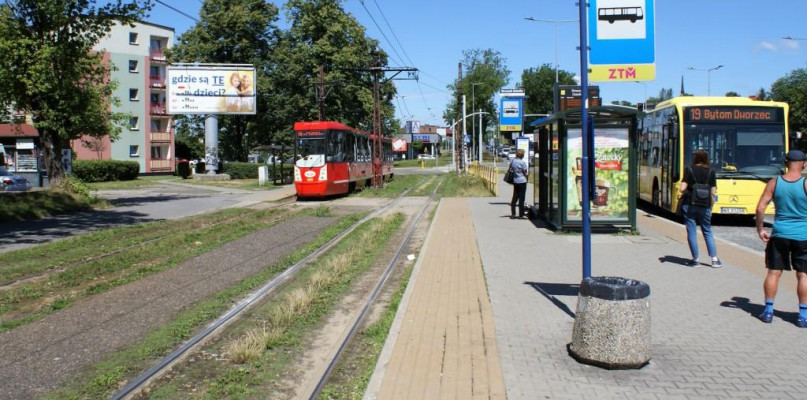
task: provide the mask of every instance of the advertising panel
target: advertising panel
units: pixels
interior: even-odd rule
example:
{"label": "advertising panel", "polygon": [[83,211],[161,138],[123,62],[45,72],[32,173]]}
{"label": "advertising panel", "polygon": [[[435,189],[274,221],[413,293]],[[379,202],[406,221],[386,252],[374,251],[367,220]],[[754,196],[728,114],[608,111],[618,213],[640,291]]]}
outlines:
{"label": "advertising panel", "polygon": [[515,141],[515,146],[516,150],[524,150],[525,156],[523,159],[529,167],[530,161],[530,156],[529,158],[530,150],[530,139],[526,137],[518,137]]}
{"label": "advertising panel", "polygon": [[[591,220],[628,220],[629,202],[629,178],[628,174],[629,160],[629,133],[627,128],[595,128],[594,135],[595,170],[595,198],[591,204]],[[582,220],[582,148],[581,129],[568,129],[567,144],[567,169],[569,173],[567,177],[567,220]]]}
{"label": "advertising panel", "polygon": [[256,81],[255,68],[251,66],[171,66],[167,67],[167,109],[169,114],[247,114],[254,115],[256,111]]}
{"label": "advertising panel", "polygon": [[392,142],[392,150],[395,152],[403,152],[407,151],[407,141],[404,139],[394,139]]}
{"label": "advertising panel", "polygon": [[590,69],[589,78],[592,82],[603,81],[607,82],[624,81],[651,81],[655,79],[655,39],[654,0],[591,0],[588,15],[588,24],[590,47],[589,57]]}

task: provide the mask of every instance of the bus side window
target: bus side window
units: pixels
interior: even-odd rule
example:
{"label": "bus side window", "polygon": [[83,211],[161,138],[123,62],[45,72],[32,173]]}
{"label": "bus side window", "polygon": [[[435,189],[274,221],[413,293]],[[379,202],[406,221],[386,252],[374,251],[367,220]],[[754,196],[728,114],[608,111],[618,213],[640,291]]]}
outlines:
{"label": "bus side window", "polygon": [[355,161],[355,134],[350,131],[347,135],[345,144],[346,148],[346,157],[345,161],[350,162]]}

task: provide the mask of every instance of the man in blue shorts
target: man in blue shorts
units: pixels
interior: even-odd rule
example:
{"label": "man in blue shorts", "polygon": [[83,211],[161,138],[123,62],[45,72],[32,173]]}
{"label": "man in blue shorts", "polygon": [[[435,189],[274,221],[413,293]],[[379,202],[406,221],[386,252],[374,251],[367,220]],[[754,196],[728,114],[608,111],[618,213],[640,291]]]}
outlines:
{"label": "man in blue shorts", "polygon": [[[766,242],[765,261],[768,270],[763,286],[765,298],[765,308],[758,318],[765,323],[771,323],[774,315],[773,311],[774,300],[777,292],[779,280],[784,270],[795,270],[797,277],[797,294],[799,301],[799,314],[796,325],[802,328],[807,328],[807,183],[802,175],[807,157],[803,151],[793,150],[786,154],[785,161],[787,169],[786,173],[769,181],[760,198],[756,211],[756,224],[757,232],[762,241]],[[764,229],[764,215],[766,208],[772,200],[775,206],[775,218],[771,234]]]}

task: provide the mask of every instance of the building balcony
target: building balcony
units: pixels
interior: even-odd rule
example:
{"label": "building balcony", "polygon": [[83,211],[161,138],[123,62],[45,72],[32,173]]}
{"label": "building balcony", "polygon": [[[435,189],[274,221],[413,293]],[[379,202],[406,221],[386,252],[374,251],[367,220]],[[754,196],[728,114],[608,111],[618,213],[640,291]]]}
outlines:
{"label": "building balcony", "polygon": [[149,78],[149,83],[151,88],[165,88],[165,77],[161,75],[150,75]]}
{"label": "building balcony", "polygon": [[150,48],[150,58],[153,63],[165,63],[166,59],[162,48]]}
{"label": "building balcony", "polygon": [[168,116],[167,112],[164,101],[163,103],[151,103],[149,111],[150,111],[150,115],[155,116]]}
{"label": "building balcony", "polygon": [[153,159],[149,161],[149,167],[150,171],[154,172],[163,171],[172,171],[172,160],[168,159]]}
{"label": "building balcony", "polygon": [[170,142],[171,140],[171,135],[172,135],[170,131],[151,131],[150,134],[150,141],[153,142]]}

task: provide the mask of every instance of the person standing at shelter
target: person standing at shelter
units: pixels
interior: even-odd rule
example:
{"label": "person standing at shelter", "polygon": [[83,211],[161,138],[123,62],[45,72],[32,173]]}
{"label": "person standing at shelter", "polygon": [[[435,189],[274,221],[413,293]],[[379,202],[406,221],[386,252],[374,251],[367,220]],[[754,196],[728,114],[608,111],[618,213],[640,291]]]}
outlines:
{"label": "person standing at shelter", "polygon": [[[716,179],[715,174],[712,170],[708,155],[705,150],[696,150],[693,155],[693,164],[684,170],[684,177],[679,189],[681,195],[682,208],[687,234],[687,239],[692,258],[687,264],[692,267],[699,267],[699,248],[697,238],[697,226],[699,223],[711,260],[711,267],[716,268],[722,267],[722,263],[718,258],[713,235],[711,229],[711,210],[716,192]],[[698,201],[695,194],[696,184],[708,185],[708,193],[705,203]]]}
{"label": "person standing at shelter", "polygon": [[[796,325],[802,328],[807,327],[807,182],[802,174],[805,164],[805,152],[793,150],[786,154],[785,160],[787,171],[782,175],[770,180],[763,191],[756,209],[756,224],[757,232],[761,240],[766,243],[765,258],[767,273],[763,286],[765,301],[765,308],[758,318],[765,323],[771,323],[773,319],[774,302],[778,287],[779,280],[784,270],[795,270],[797,278],[797,294],[799,302],[799,314]],[[764,217],[766,208],[772,200],[775,206],[775,217],[771,234],[764,229]]]}
{"label": "person standing at shelter", "polygon": [[527,163],[523,160],[525,153],[524,149],[519,149],[516,153],[515,157],[510,163],[510,168],[512,168],[514,174],[513,187],[513,193],[510,205],[511,205],[511,219],[516,218],[516,205],[518,202],[518,208],[519,212],[518,217],[523,218],[525,213],[525,209],[524,205],[528,178],[529,173]]}

